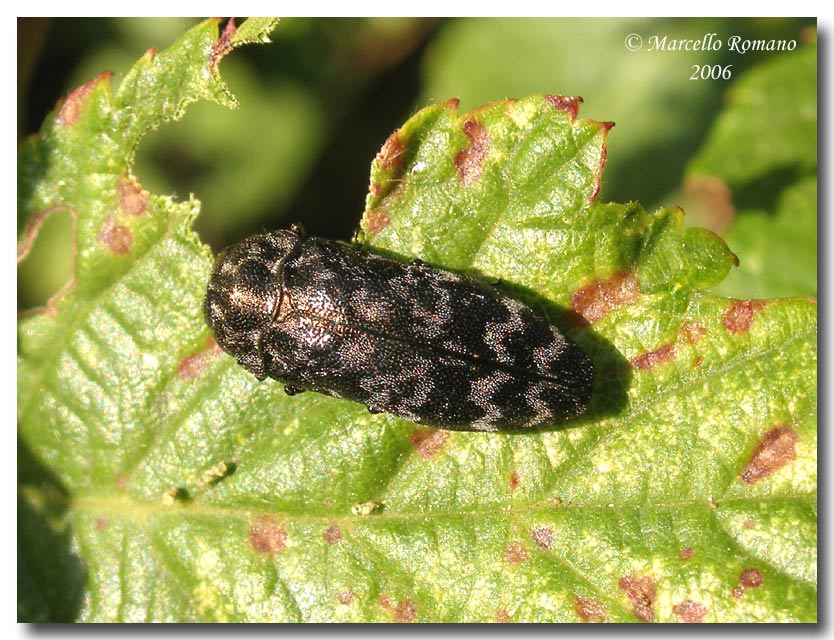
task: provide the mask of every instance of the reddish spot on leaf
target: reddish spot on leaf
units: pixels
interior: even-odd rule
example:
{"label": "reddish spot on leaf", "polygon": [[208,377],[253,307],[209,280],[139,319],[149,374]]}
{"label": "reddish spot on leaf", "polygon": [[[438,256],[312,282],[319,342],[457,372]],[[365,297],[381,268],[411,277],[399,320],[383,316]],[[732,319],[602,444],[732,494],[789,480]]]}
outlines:
{"label": "reddish spot on leaf", "polygon": [[404,147],[399,136],[399,132],[395,132],[387,139],[378,153],[376,159],[381,169],[388,171],[401,168],[403,163],[403,159]]}
{"label": "reddish spot on leaf", "polygon": [[435,455],[442,449],[450,434],[448,431],[435,429],[416,429],[411,436],[411,442],[414,446],[419,454],[424,458],[429,458]]}
{"label": "reddish spot on leaf", "polygon": [[108,218],[103,225],[98,235],[98,241],[104,245],[111,251],[117,255],[125,255],[129,252],[132,245],[132,232],[129,227],[116,223],[113,218]]}
{"label": "reddish spot on leaf", "polygon": [[756,312],[764,306],[764,301],[744,300],[737,300],[732,302],[725,312],[723,320],[724,325],[728,332],[732,334],[737,334],[747,332],[751,326]]}
{"label": "reddish spot on leaf", "polygon": [[352,589],[345,589],[340,591],[337,595],[337,599],[340,604],[345,605],[349,605],[354,601],[355,597],[354,593]]}
{"label": "reddish spot on leaf", "polygon": [[688,344],[695,344],[706,334],[707,330],[702,324],[695,322],[685,322],[681,328],[681,339]]}
{"label": "reddish spot on leaf", "polygon": [[380,593],[379,598],[379,603],[382,608],[391,611],[392,609],[393,618],[395,622],[415,622],[417,611],[416,605],[412,600],[407,598],[399,601],[394,608],[390,597],[384,593]]}
{"label": "reddish spot on leaf", "polygon": [[569,96],[545,95],[545,100],[553,107],[564,112],[570,116],[571,120],[575,120],[578,114],[579,105],[584,101],[580,96]]}
{"label": "reddish spot on leaf", "polygon": [[53,318],[57,317],[57,308],[58,302],[64,294],[73,289],[75,285],[75,268],[78,250],[77,239],[77,230],[78,216],[74,209],[65,205],[56,205],[45,210],[37,212],[26,224],[17,248],[17,263],[24,261],[31,251],[39,234],[41,227],[53,214],[65,212],[69,214],[72,222],[72,245],[70,275],[69,280],[56,291],[49,299],[44,308],[34,312],[42,312]]}
{"label": "reddish spot on leaf", "polygon": [[528,552],[520,543],[511,543],[505,548],[504,555],[504,561],[510,564],[519,564],[525,561],[528,557]]}
{"label": "reddish spot on leaf", "polygon": [[513,470],[510,475],[509,480],[509,486],[511,490],[515,490],[519,486],[520,482],[520,478],[518,472],[515,470]]}
{"label": "reddish spot on leaf", "polygon": [[702,623],[708,609],[701,603],[689,600],[687,600],[678,604],[673,607],[673,614],[683,622],[688,623]]}
{"label": "reddish spot on leaf", "polygon": [[732,200],[731,190],[723,181],[713,176],[701,175],[688,178],[683,186],[689,204],[687,208],[709,230],[721,232],[729,228],[734,220],[736,213]]}
{"label": "reddish spot on leaf", "polygon": [[125,214],[138,216],[144,214],[147,209],[148,201],[147,194],[135,180],[129,177],[121,178],[117,188],[119,200],[119,207]]}
{"label": "reddish spot on leaf", "polygon": [[738,598],[742,597],[747,589],[760,587],[763,583],[763,575],[759,569],[750,567],[743,570],[740,576],[738,585],[733,588],[732,593],[733,597]]}
{"label": "reddish spot on leaf", "polygon": [[743,528],[748,529],[750,529],[755,528],[755,524],[752,519],[746,519],[742,524]]}
{"label": "reddish spot on leaf", "polygon": [[[593,202],[598,197],[602,187],[602,176],[607,160],[607,144],[604,140],[600,150],[600,161],[595,173],[594,187],[589,197],[589,202]],[[616,124],[612,122],[604,122],[599,123],[605,135],[607,136],[607,132]]]}
{"label": "reddish spot on leaf", "polygon": [[791,427],[780,425],[771,429],[764,434],[756,446],[747,465],[741,474],[741,480],[745,483],[750,484],[777,471],[796,458],[795,447],[798,437],[797,433]]}
{"label": "reddish spot on leaf", "polygon": [[394,610],[394,621],[400,623],[408,623],[416,621],[416,605],[411,599],[405,599],[397,603],[398,604]]}
{"label": "reddish spot on leaf", "polygon": [[[73,208],[63,205],[57,205],[38,212],[30,218],[23,231],[21,240],[19,241],[17,249],[17,262],[20,263],[28,256],[32,249],[42,226],[52,215],[66,212],[71,216],[73,223],[74,231],[77,225],[77,214]],[[78,247],[73,247],[76,251]]]}
{"label": "reddish spot on leaf", "polygon": [[104,71],[92,80],[74,89],[66,98],[61,105],[58,113],[56,117],[58,124],[67,127],[74,125],[83,110],[86,106],[88,96],[92,94],[98,84],[109,81],[114,72],[110,71]]}
{"label": "reddish spot on leaf", "polygon": [[342,533],[337,524],[332,524],[327,530],[324,534],[324,538],[327,543],[332,545],[340,541],[342,537]]}
{"label": "reddish spot on leaf", "polygon": [[704,361],[702,356],[698,355],[693,360],[693,367],[697,368],[698,367],[702,366],[703,362]]}
{"label": "reddish spot on leaf", "polygon": [[374,196],[378,196],[382,193],[382,189],[383,190],[381,185],[377,183],[373,183],[369,186],[371,191]]}
{"label": "reddish spot on leaf", "polygon": [[656,589],[654,580],[648,576],[641,576],[630,575],[620,578],[618,583],[619,587],[625,592],[627,597],[632,602],[632,610],[636,618],[644,622],[651,622],[654,616],[653,607],[653,603],[656,597]]}
{"label": "reddish spot on leaf", "polygon": [[386,212],[382,209],[375,208],[366,213],[366,221],[367,231],[371,234],[376,235],[383,231],[389,225],[390,221],[389,217]]}
{"label": "reddish spot on leaf", "polygon": [[572,310],[588,323],[593,324],[615,309],[635,302],[639,296],[637,282],[633,274],[628,272],[616,272],[607,279],[594,282],[576,291],[572,296]]}
{"label": "reddish spot on leaf", "polygon": [[674,359],[675,353],[675,344],[666,344],[652,351],[646,352],[635,357],[629,362],[634,369],[641,370],[647,370]]}
{"label": "reddish spot on leaf", "polygon": [[462,149],[456,154],[455,163],[460,180],[467,187],[471,186],[480,179],[483,172],[483,164],[488,154],[490,143],[490,138],[488,130],[475,120],[469,119],[463,122],[463,131],[470,140],[469,148]]}
{"label": "reddish spot on leaf", "polygon": [[118,489],[124,491],[128,489],[130,485],[130,481],[127,475],[121,475],[116,476],[115,480],[115,484]]}
{"label": "reddish spot on leaf", "polygon": [[210,337],[206,342],[206,346],[200,351],[183,358],[178,365],[177,370],[177,375],[183,379],[192,379],[200,375],[206,367],[209,362],[221,354],[222,350],[216,342],[214,338]]}
{"label": "reddish spot on leaf", "polygon": [[234,18],[230,18],[217,42],[212,47],[209,57],[209,65],[213,72],[217,74],[217,66],[222,58],[229,53],[233,49],[232,40],[236,32],[236,27]]}
{"label": "reddish spot on leaf", "polygon": [[553,532],[551,528],[546,526],[540,526],[532,529],[532,538],[541,549],[550,549],[553,542]]}
{"label": "reddish spot on leaf", "polygon": [[512,622],[511,618],[508,612],[505,608],[500,608],[495,612],[494,619],[496,623],[508,623]]}
{"label": "reddish spot on leaf", "polygon": [[763,577],[760,570],[756,568],[745,568],[740,577],[739,584],[746,588],[755,588],[760,587],[763,583]]}
{"label": "reddish spot on leaf", "polygon": [[251,525],[248,538],[250,546],[256,551],[260,553],[264,553],[277,554],[284,550],[286,546],[287,533],[277,522],[271,515],[261,515],[256,522]]}
{"label": "reddish spot on leaf", "polygon": [[605,606],[598,601],[580,596],[576,596],[574,600],[575,609],[577,614],[583,622],[605,622],[607,619]]}
{"label": "reddish spot on leaf", "polygon": [[694,556],[694,551],[691,547],[687,547],[680,551],[679,556],[681,560],[686,561],[690,559]]}
{"label": "reddish spot on leaf", "polygon": [[97,531],[101,532],[105,530],[107,527],[108,523],[106,519],[104,518],[97,518],[95,523],[95,527]]}

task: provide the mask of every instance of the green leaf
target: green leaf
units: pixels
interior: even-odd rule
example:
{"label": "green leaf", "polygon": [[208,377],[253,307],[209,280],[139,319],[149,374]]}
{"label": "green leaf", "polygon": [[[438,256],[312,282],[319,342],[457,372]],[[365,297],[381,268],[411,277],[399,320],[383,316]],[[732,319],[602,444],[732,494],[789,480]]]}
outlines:
{"label": "green leaf", "polygon": [[[639,200],[646,206],[669,202],[668,193],[678,185],[687,160],[702,145],[712,119],[721,106],[720,98],[727,85],[726,81],[691,81],[694,68],[730,65],[734,78],[767,55],[782,56],[784,52],[752,51],[743,56],[729,49],[727,41],[733,34],[749,40],[794,39],[808,22],[796,19],[670,18],[534,18],[460,18],[442,23],[424,59],[422,90],[417,105],[448,96],[458,97],[466,108],[507,97],[519,97],[542,91],[583,96],[583,114],[617,122],[617,132],[612,137],[603,195],[617,201]],[[669,52],[653,48],[652,36],[666,37],[668,44],[677,41],[704,42],[711,33],[721,46],[678,49]],[[643,38],[638,52],[627,48],[626,39],[631,33]]]}
{"label": "green leaf", "polygon": [[19,164],[21,243],[24,255],[42,218],[56,210],[71,210],[76,228],[75,281],[42,312],[19,321],[19,617],[56,620],[345,621],[816,620],[816,306],[805,300],[750,302],[711,297],[702,292],[725,277],[735,258],[717,235],[683,227],[681,210],[596,203],[609,125],[576,118],[577,101],[545,95],[498,103],[459,116],[453,101],[423,109],[390,138],[374,162],[360,240],[375,251],[412,258],[494,280],[562,325],[592,356],[599,372],[592,412],[564,426],[525,434],[448,432],[423,428],[348,402],[311,394],[288,398],[275,382],[258,383],[215,346],[199,312],[212,257],[189,229],[198,205],[146,194],[130,174],[130,157],[143,130],[182,111],[173,107],[200,96],[230,101],[209,64],[218,42],[216,24],[209,21],[127,75],[114,96],[102,77],[77,96],[75,120],[52,116],[21,152]]}

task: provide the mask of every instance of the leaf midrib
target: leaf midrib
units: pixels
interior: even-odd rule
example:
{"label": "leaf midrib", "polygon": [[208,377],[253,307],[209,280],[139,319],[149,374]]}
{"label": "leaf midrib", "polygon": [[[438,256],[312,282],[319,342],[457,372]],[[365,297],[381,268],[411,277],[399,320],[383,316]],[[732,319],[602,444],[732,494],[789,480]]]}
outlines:
{"label": "leaf midrib", "polygon": [[564,503],[558,506],[549,500],[537,501],[521,506],[492,504],[479,509],[438,510],[427,513],[423,511],[388,512],[367,516],[356,516],[350,513],[301,513],[293,511],[268,511],[254,507],[236,506],[218,506],[210,504],[180,503],[167,507],[156,501],[141,501],[129,496],[103,493],[74,497],[51,493],[38,484],[26,484],[18,486],[18,492],[31,503],[64,508],[71,519],[75,513],[90,513],[100,517],[109,514],[129,517],[137,521],[153,518],[181,518],[182,516],[245,519],[262,514],[275,515],[289,521],[329,524],[337,523],[352,524],[393,521],[413,521],[424,522],[428,519],[482,518],[487,519],[496,518],[523,517],[540,512],[549,516],[559,510],[601,511],[607,513],[660,509],[677,510],[685,508],[698,508],[710,513],[723,505],[735,505],[816,500],[816,491],[799,491],[780,494],[723,498],[714,498],[711,503],[706,497],[648,503],[623,502],[618,504],[604,503]]}

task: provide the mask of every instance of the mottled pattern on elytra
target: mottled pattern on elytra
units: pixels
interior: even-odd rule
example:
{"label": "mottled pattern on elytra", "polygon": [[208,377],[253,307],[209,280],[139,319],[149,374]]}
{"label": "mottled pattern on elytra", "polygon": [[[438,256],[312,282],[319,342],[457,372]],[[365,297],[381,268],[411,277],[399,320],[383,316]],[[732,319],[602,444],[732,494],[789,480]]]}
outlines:
{"label": "mottled pattern on elytra", "polygon": [[364,403],[370,410],[388,412],[419,423],[450,429],[492,431],[540,426],[583,413],[589,403],[594,371],[586,354],[523,304],[473,280],[415,262],[403,264],[328,240],[304,237],[292,229],[252,237],[219,256],[206,295],[205,314],[219,345],[260,379],[269,376],[297,389],[307,389]]}

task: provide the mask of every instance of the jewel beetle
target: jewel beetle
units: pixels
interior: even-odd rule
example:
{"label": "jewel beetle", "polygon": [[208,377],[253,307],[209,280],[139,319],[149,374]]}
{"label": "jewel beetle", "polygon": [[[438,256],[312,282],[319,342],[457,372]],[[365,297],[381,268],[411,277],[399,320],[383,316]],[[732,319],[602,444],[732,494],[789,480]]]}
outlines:
{"label": "jewel beetle", "polygon": [[270,377],[284,383],[288,395],[309,390],[362,403],[372,412],[385,412],[419,423],[452,430],[497,431],[534,428],[583,414],[590,403],[595,368],[586,353],[554,326],[525,305],[492,287],[456,273],[430,267],[421,261],[399,262],[338,242],[306,236],[297,226],[251,237],[219,254],[211,275],[204,304],[204,315],[220,346],[260,380]]}

